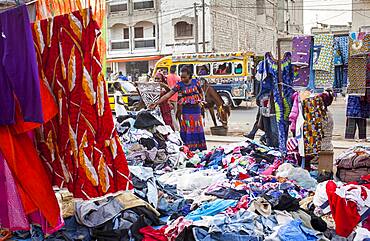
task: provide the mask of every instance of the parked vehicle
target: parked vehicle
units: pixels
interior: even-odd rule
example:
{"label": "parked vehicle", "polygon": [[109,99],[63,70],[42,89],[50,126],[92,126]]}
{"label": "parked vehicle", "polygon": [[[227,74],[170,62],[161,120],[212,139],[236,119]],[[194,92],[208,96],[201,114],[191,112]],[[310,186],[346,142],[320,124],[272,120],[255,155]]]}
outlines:
{"label": "parked vehicle", "polygon": [[253,71],[254,61],[254,54],[250,52],[237,52],[233,53],[218,53],[196,54],[190,54],[175,56],[170,56],[164,57],[157,62],[153,74],[157,73],[157,71],[169,72],[171,66],[175,65],[179,74],[182,67],[187,66],[192,71],[194,76],[205,78],[221,96],[226,104],[235,107],[239,106],[244,101],[250,101],[253,99],[254,87]]}
{"label": "parked vehicle", "polygon": [[138,108],[137,107],[141,101],[141,98],[134,84],[128,81],[115,80],[113,81],[106,81],[107,85],[108,95],[110,106],[113,112],[115,111],[114,88],[113,86],[115,82],[120,82],[123,93],[123,98],[122,96],[123,103],[125,103],[127,107],[128,111],[134,111]]}

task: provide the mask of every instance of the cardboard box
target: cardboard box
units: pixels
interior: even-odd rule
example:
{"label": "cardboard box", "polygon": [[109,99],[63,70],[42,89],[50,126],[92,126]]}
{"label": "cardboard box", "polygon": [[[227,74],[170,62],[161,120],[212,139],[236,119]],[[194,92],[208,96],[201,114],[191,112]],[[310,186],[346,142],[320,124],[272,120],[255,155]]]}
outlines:
{"label": "cardboard box", "polygon": [[319,154],[319,163],[318,168],[319,172],[324,172],[322,171],[331,172],[333,171],[333,164],[334,152],[332,151],[321,151]]}

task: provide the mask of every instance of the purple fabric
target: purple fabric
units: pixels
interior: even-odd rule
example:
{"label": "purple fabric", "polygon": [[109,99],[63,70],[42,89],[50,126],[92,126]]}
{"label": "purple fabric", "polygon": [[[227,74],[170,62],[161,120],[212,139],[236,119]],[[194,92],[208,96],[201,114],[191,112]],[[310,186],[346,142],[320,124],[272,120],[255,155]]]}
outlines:
{"label": "purple fabric", "polygon": [[310,62],[310,49],[312,41],[312,37],[310,36],[297,36],[293,38],[292,43],[293,50],[292,53],[292,64],[297,65],[303,65],[308,66]]}
{"label": "purple fabric", "polygon": [[29,230],[29,224],[25,214],[23,208],[14,179],[8,166],[0,152],[0,191],[1,195],[0,202],[0,223],[3,228],[7,228],[12,231],[21,230]]}
{"label": "purple fabric", "polygon": [[295,65],[295,76],[293,81],[293,85],[296,86],[307,86],[308,84],[310,73],[310,52],[312,41],[312,37],[310,36],[298,36],[293,38],[292,43],[293,50],[292,55],[292,64]]}
{"label": "purple fabric", "polygon": [[43,117],[40,93],[40,85],[35,51],[33,41],[29,18],[26,6],[24,5],[11,9],[4,12],[0,13],[0,55],[1,59],[0,68],[0,125],[5,125],[14,124],[15,110],[15,96],[20,105],[23,117],[26,122],[32,122],[43,123]]}
{"label": "purple fabric", "polygon": [[306,87],[308,85],[310,74],[310,67],[300,66],[302,67],[296,66],[295,67],[295,73],[293,83],[294,86],[302,86]]}

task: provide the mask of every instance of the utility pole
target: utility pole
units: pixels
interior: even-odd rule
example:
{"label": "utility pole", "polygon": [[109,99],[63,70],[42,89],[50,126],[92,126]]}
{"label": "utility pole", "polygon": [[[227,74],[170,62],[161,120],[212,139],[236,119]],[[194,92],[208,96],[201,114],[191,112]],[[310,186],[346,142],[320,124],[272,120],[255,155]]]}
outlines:
{"label": "utility pole", "polygon": [[197,5],[194,1],[194,20],[195,36],[194,34],[195,38],[195,50],[197,54],[199,51],[199,39],[198,34],[199,36],[198,27],[198,16],[197,9]]}
{"label": "utility pole", "polygon": [[202,37],[203,45],[203,53],[207,52],[206,51],[205,35],[205,25],[206,27],[205,22],[205,0],[202,0],[202,23],[203,27],[202,25],[203,37],[202,35],[203,39]]}

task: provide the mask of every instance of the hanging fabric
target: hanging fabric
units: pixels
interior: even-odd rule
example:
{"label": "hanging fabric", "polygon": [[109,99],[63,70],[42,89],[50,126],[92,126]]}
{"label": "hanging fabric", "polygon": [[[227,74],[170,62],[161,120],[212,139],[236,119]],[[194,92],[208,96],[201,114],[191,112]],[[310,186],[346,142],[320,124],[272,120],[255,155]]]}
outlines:
{"label": "hanging fabric", "polygon": [[366,92],[366,79],[367,61],[367,57],[362,57],[358,56],[360,57],[350,57],[349,59],[348,74],[349,84],[347,90],[348,94],[365,96]]}
{"label": "hanging fabric", "polygon": [[265,53],[265,61],[267,73],[272,76],[273,84],[273,93],[275,105],[276,118],[278,127],[279,139],[279,148],[281,152],[286,153],[287,150],[286,147],[288,131],[289,124],[288,123],[289,116],[292,105],[292,95],[294,91],[292,87],[293,83],[294,74],[293,69],[291,62],[291,53],[287,52],[284,56],[281,62],[282,79],[281,90],[282,90],[280,95],[279,88],[278,63],[277,59],[274,59],[271,53]]}
{"label": "hanging fabric", "polygon": [[293,84],[295,86],[302,86],[306,87],[308,84],[310,72],[310,59],[311,53],[312,37],[310,36],[297,36],[293,38],[292,43],[293,50],[292,53],[292,63],[295,67],[295,74]]}
{"label": "hanging fabric", "polygon": [[349,48],[350,56],[353,57],[358,56],[362,56],[367,54],[370,53],[370,34],[362,32],[351,32],[349,35]]}
{"label": "hanging fabric", "polygon": [[306,156],[319,154],[321,150],[321,144],[323,136],[323,124],[325,120],[326,122],[327,117],[323,101],[321,96],[317,95],[318,96],[311,97],[303,100],[302,107],[305,121],[303,125],[304,143],[304,153]]}
{"label": "hanging fabric", "polygon": [[[60,223],[60,212],[58,204],[45,168],[35,148],[33,141],[33,137],[30,131],[39,126],[44,122],[54,117],[57,112],[56,106],[48,89],[39,78],[34,45],[33,46],[32,33],[29,24],[29,18],[26,6],[22,5],[0,13],[0,20],[2,29],[1,42],[1,54],[6,65],[1,73],[2,77],[0,81],[0,95],[1,103],[5,104],[5,108],[0,107],[0,112],[9,119],[0,125],[0,152],[7,164],[4,163],[1,175],[5,175],[7,171],[5,164],[17,182],[17,187],[25,214],[29,215],[39,210],[52,227],[57,227]],[[6,208],[0,207],[1,217],[6,219]],[[20,227],[24,225],[20,215],[18,215]],[[9,220],[4,221],[9,225],[16,225]],[[9,189],[10,192],[14,194],[14,190]],[[13,99],[15,94],[18,100]],[[15,188],[9,185],[7,188]],[[10,178],[9,172],[6,176]]]}
{"label": "hanging fabric", "polygon": [[94,21],[90,10],[87,9],[37,22],[32,25],[35,44],[37,50],[39,65],[43,77],[50,85],[59,105],[59,113],[57,117],[42,127],[38,144],[42,157],[47,163],[51,170],[53,183],[59,186],[67,186],[76,198],[82,198],[87,199],[131,188],[129,177],[129,172],[121,144],[115,131],[109,103],[97,45],[97,41],[100,34],[98,24]]}
{"label": "hanging fabric", "polygon": [[102,31],[102,36],[98,40],[98,47],[100,55],[100,60],[103,66],[103,71],[105,74],[105,65],[106,43],[106,0],[43,0],[38,0],[36,3],[36,19],[39,20],[50,18],[61,15],[67,14],[84,9],[91,8],[94,19],[97,23]]}
{"label": "hanging fabric", "polygon": [[40,93],[38,72],[35,53],[32,38],[32,34],[29,25],[29,16],[25,5],[7,10],[0,14],[0,24],[1,28],[0,45],[0,54],[2,61],[0,65],[0,125],[7,125],[15,123],[15,113],[16,99],[20,106],[23,114],[24,121],[43,123],[43,118]]}
{"label": "hanging fabric", "polygon": [[334,36],[330,34],[331,35],[325,34],[321,34],[314,37],[314,45],[320,49],[313,64],[313,70],[315,70],[315,88],[330,88],[333,86],[334,78],[334,64],[333,60],[334,52]]}

